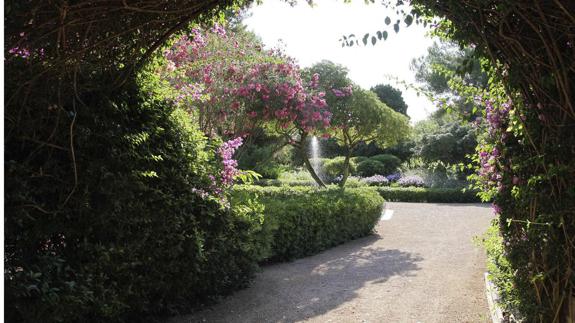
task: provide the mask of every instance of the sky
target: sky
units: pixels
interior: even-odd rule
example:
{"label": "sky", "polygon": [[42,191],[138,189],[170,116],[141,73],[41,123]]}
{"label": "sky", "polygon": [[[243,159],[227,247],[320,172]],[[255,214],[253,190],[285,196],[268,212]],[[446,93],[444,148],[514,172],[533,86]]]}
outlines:
{"label": "sky", "polygon": [[[248,12],[248,16],[244,21],[248,29],[259,35],[267,47],[281,46],[287,54],[296,59],[301,67],[308,67],[324,59],[346,66],[349,70],[349,76],[354,82],[367,89],[379,83],[390,84],[401,90],[408,107],[407,112],[413,122],[425,119],[435,109],[434,105],[423,96],[418,96],[414,90],[397,83],[396,79],[412,84],[415,83],[414,72],[410,70],[411,59],[425,55],[428,47],[432,45],[433,39],[425,35],[430,30],[414,24],[406,28],[402,22],[399,33],[393,31],[392,24],[385,26],[384,19],[389,15],[394,22],[397,18],[394,10],[388,9],[380,4],[367,4],[363,1],[357,0],[346,4],[342,1],[326,0],[314,0],[314,7],[309,6],[306,1],[300,0],[293,8],[285,2],[277,0],[264,0],[261,5],[255,5]],[[342,47],[339,41],[342,35],[354,34],[360,38],[367,32],[374,32],[378,30],[388,30],[388,40],[377,42],[375,46],[369,45],[365,47]]]}

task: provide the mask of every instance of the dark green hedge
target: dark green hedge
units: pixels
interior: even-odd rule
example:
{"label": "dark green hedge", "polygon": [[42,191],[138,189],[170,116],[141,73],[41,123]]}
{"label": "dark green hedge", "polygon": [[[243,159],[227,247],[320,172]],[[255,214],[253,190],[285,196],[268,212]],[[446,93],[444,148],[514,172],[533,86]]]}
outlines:
{"label": "dark green hedge", "polygon": [[380,194],[386,201],[399,202],[417,202],[440,203],[477,203],[481,202],[480,198],[476,196],[476,192],[468,190],[464,192],[462,189],[448,188],[425,188],[409,187],[405,188],[401,187],[377,187],[377,189]]}
{"label": "dark green hedge", "polygon": [[[28,146],[12,137],[7,143],[5,233],[5,274],[6,320],[11,322],[92,322],[141,321],[152,315],[171,313],[181,308],[188,310],[195,305],[246,285],[255,270],[261,253],[257,239],[261,224],[261,212],[246,206],[236,212],[223,207],[217,198],[202,199],[193,189],[209,190],[210,182],[207,176],[214,171],[212,164],[215,153],[203,135],[186,124],[187,114],[176,112],[170,103],[149,99],[135,89],[106,95],[84,96],[85,106],[78,107],[74,140],[78,183],[75,187],[63,180],[72,172],[68,154],[49,150],[45,160],[26,159]],[[44,176],[37,175],[40,168]]]}
{"label": "dark green hedge", "polygon": [[264,205],[265,222],[268,229],[273,235],[271,246],[270,259],[275,261],[286,260],[311,255],[328,248],[371,233],[381,214],[382,206],[384,201],[374,189],[369,187],[349,188],[342,192],[339,188],[333,187],[321,190],[311,187],[279,187],[239,186],[233,191],[234,199],[236,203],[257,197]]}

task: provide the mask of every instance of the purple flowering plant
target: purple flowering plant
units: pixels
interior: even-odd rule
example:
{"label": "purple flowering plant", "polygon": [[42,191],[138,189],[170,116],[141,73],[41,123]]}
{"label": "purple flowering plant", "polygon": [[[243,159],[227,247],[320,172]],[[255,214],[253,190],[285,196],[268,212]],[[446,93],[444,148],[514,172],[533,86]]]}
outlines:
{"label": "purple flowering plant", "polygon": [[424,187],[425,183],[423,179],[419,176],[415,175],[411,175],[409,176],[401,177],[397,182],[397,184],[403,187],[415,186],[416,187]]}
{"label": "purple flowering plant", "polygon": [[362,177],[361,181],[369,185],[378,186],[388,185],[389,183],[389,181],[385,176],[381,175],[374,175],[374,176],[363,178]]}
{"label": "purple flowering plant", "polygon": [[398,181],[401,177],[401,174],[399,173],[394,173],[392,174],[386,176],[386,177],[389,182],[394,182]]}

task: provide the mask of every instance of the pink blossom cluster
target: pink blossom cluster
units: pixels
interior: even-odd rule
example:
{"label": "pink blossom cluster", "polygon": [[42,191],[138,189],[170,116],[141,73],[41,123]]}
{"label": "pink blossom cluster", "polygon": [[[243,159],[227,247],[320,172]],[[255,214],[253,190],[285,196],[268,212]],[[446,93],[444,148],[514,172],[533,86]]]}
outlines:
{"label": "pink blossom cluster", "polygon": [[215,23],[212,28],[211,31],[211,32],[216,34],[222,37],[225,37],[226,35],[226,30],[222,26],[217,23]]}
{"label": "pink blossom cluster", "polygon": [[318,87],[319,85],[319,77],[320,77],[318,73],[314,73],[311,78],[311,80],[309,86],[314,89]]}
{"label": "pink blossom cluster", "polygon": [[263,51],[260,44],[243,40],[233,33],[225,31],[222,26],[215,26],[205,33],[195,28],[191,37],[182,36],[164,55],[168,62],[164,75],[178,93],[175,101],[186,104],[192,109],[200,108],[203,113],[211,115],[202,119],[216,122],[219,128],[227,128],[226,134],[245,133],[259,121],[275,122],[282,128],[286,129],[293,126],[306,132],[325,129],[330,126],[331,114],[324,98],[325,94],[315,90],[319,81],[319,75],[314,75],[311,82],[305,86],[301,76],[301,71],[294,61],[277,50]]}
{"label": "pink blossom cluster", "polygon": [[505,103],[500,106],[496,107],[492,104],[494,103],[490,100],[486,100],[485,104],[486,106],[486,117],[488,124],[488,128],[489,134],[493,136],[497,134],[497,133],[501,133],[502,127],[508,121],[509,113],[511,106],[510,102]]}
{"label": "pink blossom cluster", "polygon": [[9,49],[9,53],[17,57],[22,57],[20,58],[26,59],[30,58],[31,54],[29,49],[25,48],[16,47]]}
{"label": "pink blossom cluster", "polygon": [[201,54],[201,50],[206,46],[206,41],[202,32],[198,29],[194,28],[191,32],[190,36],[186,35],[181,36],[171,48],[164,51],[164,57],[176,67],[179,67],[187,63],[192,59],[196,57]]}
{"label": "pink blossom cluster", "polygon": [[238,137],[236,138],[225,142],[218,148],[218,153],[222,159],[223,169],[220,175],[220,179],[223,186],[229,186],[233,184],[233,179],[238,173],[237,165],[238,166],[237,160],[233,159],[233,155],[237,149],[244,143],[242,137]]}

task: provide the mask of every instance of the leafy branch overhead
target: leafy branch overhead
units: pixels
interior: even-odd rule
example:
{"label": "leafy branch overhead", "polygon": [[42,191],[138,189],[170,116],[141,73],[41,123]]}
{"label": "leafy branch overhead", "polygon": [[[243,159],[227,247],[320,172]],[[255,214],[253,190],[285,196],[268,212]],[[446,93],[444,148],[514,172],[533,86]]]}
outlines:
{"label": "leafy branch overhead", "polygon": [[371,33],[366,33],[362,36],[359,37],[354,34],[343,35],[339,40],[342,47],[365,46],[369,44],[375,46],[378,41],[385,41],[391,33],[391,28],[395,33],[399,32],[402,21],[406,28],[410,26],[414,23],[417,25],[421,25],[425,28],[431,23],[435,24],[436,22],[429,17],[420,15],[414,8],[409,11],[406,11],[402,9],[399,9],[395,12],[397,16],[395,21],[392,25],[392,18],[389,16],[385,17],[384,21],[385,25],[382,29]]}

